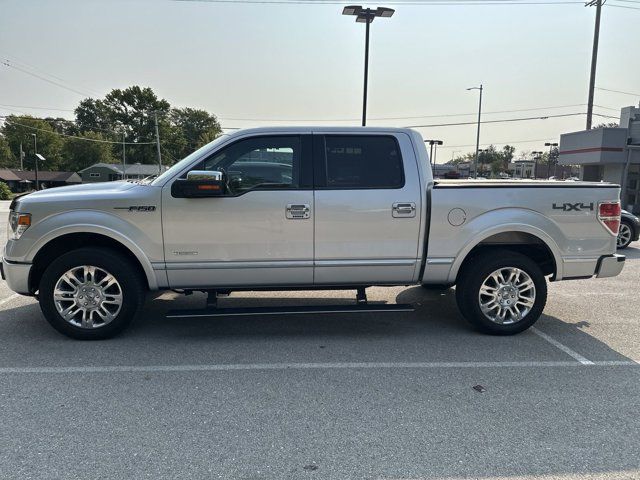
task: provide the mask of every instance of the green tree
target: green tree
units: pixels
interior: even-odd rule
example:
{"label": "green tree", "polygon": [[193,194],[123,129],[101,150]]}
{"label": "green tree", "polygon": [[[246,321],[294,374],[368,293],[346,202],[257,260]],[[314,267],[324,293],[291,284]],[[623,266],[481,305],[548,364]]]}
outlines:
{"label": "green tree", "polygon": [[11,151],[9,144],[7,140],[4,136],[0,136],[0,168],[16,168],[16,158]]}
{"label": "green tree", "polygon": [[125,131],[127,142],[134,142],[143,143],[142,145],[127,145],[128,155],[137,162],[144,163],[155,163],[157,159],[155,149],[145,144],[155,140],[155,118],[157,114],[160,137],[165,148],[173,150],[172,144],[179,136],[173,131],[169,120],[170,104],[166,100],[158,98],[151,88],[134,86],[123,89],[114,89],[102,99],[84,99],[75,110],[77,127],[83,132],[92,131],[111,131],[114,137]]}
{"label": "green tree", "polygon": [[66,138],[63,150],[63,165],[65,170],[73,171],[77,171],[90,166],[96,163],[117,163],[118,159],[114,158],[112,144],[104,142],[105,138],[100,133],[92,132],[87,132],[80,135],[84,140],[77,138]]}
{"label": "green tree", "polygon": [[185,141],[184,148],[186,149],[179,155],[182,157],[187,155],[198,148],[214,139],[222,133],[221,127],[216,117],[203,110],[190,108],[175,108],[171,110],[170,119],[172,125],[179,129]]}
{"label": "green tree", "polygon": [[10,200],[12,197],[12,193],[9,187],[6,183],[0,181],[0,200]]}
{"label": "green tree", "polygon": [[63,137],[56,133],[51,125],[45,120],[28,116],[7,116],[0,132],[6,138],[14,158],[18,158],[21,143],[25,154],[24,167],[31,170],[34,166],[35,160],[34,139],[33,134],[37,135],[37,152],[45,157],[46,162],[39,165],[42,170],[59,170],[62,163],[62,159]]}

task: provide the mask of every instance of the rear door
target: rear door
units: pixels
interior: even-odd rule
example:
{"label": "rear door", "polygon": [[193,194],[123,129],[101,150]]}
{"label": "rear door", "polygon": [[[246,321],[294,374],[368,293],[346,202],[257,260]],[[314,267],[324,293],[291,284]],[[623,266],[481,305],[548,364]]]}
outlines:
{"label": "rear door", "polygon": [[315,252],[314,283],[318,285],[376,284],[412,282],[419,259],[418,241],[419,237],[422,201],[418,167],[409,136],[403,133],[383,134],[377,133],[357,134],[314,134],[314,160]]}

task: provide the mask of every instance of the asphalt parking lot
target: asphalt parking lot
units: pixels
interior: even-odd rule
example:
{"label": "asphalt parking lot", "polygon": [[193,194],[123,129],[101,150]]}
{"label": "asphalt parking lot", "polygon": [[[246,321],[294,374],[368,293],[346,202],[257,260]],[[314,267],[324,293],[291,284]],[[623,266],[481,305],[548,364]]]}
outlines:
{"label": "asphalt parking lot", "polygon": [[[0,479],[142,478],[307,479],[519,479],[639,479],[640,471],[640,242],[626,250],[627,264],[619,278],[551,283],[546,311],[534,329],[513,337],[492,337],[475,333],[458,314],[452,290],[435,292],[416,287],[368,290],[370,300],[416,304],[416,312],[408,313],[179,320],[163,317],[170,308],[197,308],[205,300],[201,294],[185,298],[172,293],[149,296],[144,314],[123,336],[104,342],[77,342],[61,336],[45,323],[35,299],[13,295],[3,281],[0,289]],[[240,306],[353,302],[354,292],[234,293],[220,306]],[[0,216],[6,215],[7,203],[1,202]]]}

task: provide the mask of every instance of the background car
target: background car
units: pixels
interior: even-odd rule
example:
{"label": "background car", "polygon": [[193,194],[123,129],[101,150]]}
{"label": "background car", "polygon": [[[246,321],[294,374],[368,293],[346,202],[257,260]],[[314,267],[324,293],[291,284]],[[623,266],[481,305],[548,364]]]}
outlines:
{"label": "background car", "polygon": [[631,213],[625,210],[622,210],[621,215],[621,222],[617,239],[617,249],[623,249],[629,246],[632,241],[638,241],[640,234],[640,219]]}

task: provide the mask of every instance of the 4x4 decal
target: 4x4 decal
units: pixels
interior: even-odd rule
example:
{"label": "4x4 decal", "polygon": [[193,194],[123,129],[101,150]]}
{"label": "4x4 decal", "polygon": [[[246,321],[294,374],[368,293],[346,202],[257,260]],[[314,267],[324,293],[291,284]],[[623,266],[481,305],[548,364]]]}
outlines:
{"label": "4x4 decal", "polygon": [[566,212],[571,211],[594,210],[594,203],[587,204],[580,202],[576,203],[564,203],[560,205],[553,203],[552,208],[555,210],[561,210]]}

